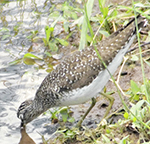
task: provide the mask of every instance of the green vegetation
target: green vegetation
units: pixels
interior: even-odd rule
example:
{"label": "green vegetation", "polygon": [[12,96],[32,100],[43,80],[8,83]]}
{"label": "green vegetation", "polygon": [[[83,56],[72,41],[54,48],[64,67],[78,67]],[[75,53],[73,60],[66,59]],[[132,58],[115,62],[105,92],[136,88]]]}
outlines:
{"label": "green vegetation", "polygon": [[53,33],[54,29],[53,27],[46,26],[45,28],[46,38],[43,38],[43,40],[46,47],[47,45],[49,49],[53,52],[57,51],[56,52],[58,51],[58,46],[56,45],[61,44],[63,46],[67,46],[68,44],[68,42],[66,40],[58,38],[54,38],[54,37]]}
{"label": "green vegetation", "polygon": [[61,114],[62,120],[62,122],[67,122],[67,121],[72,123],[73,122],[75,121],[73,117],[71,116],[72,112],[70,111],[68,107],[62,107],[58,109],[53,109],[53,111],[49,110],[50,111],[43,113],[46,115],[52,114],[51,115],[51,119],[53,123],[57,123],[58,121],[58,114]]}

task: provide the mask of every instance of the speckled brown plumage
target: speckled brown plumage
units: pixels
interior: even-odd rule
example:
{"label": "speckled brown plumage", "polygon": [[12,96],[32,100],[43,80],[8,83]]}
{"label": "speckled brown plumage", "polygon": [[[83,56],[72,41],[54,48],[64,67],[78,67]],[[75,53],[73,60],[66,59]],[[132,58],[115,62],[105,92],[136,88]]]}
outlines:
{"label": "speckled brown plumage", "polygon": [[[44,80],[39,89],[43,91],[51,90],[52,89],[57,92],[67,91],[72,89],[81,88],[87,85],[92,82],[95,77],[99,74],[99,72],[106,68],[98,57],[96,52],[93,46],[90,47],[88,47],[81,51],[77,51],[71,55],[65,58],[63,62],[58,65],[55,70],[50,73]],[[104,41],[98,43],[97,48],[99,53],[106,65],[109,65],[113,59],[120,49],[122,49],[125,45],[128,42],[135,31],[135,27],[133,27],[134,23],[128,27],[127,26],[126,31],[122,31],[115,36],[108,40],[104,40]]]}

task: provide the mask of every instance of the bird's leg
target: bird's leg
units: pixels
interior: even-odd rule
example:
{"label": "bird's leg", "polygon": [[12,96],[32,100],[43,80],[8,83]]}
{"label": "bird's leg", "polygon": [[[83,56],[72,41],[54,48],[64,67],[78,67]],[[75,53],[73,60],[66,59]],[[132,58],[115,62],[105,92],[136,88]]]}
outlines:
{"label": "bird's leg", "polygon": [[88,114],[95,105],[96,103],[96,99],[94,97],[90,100],[92,100],[92,103],[88,110],[86,112],[77,124],[76,127],[81,127],[81,125],[83,121]]}
{"label": "bird's leg", "polygon": [[[106,111],[104,116],[103,117],[103,118],[107,117],[108,114],[110,110],[111,109],[114,102],[114,98],[110,95],[104,93],[100,93],[100,94],[109,99],[110,103]],[[96,100],[93,96],[92,101],[92,103],[88,110],[86,112],[81,119],[77,124],[76,127],[81,127],[81,125],[83,121],[88,114],[95,105],[96,104]]]}
{"label": "bird's leg", "polygon": [[106,118],[109,113],[109,112],[111,109],[114,102],[114,97],[113,97],[110,95],[104,93],[100,93],[100,94],[109,99],[110,103],[106,111],[104,116],[102,117],[105,118]]}

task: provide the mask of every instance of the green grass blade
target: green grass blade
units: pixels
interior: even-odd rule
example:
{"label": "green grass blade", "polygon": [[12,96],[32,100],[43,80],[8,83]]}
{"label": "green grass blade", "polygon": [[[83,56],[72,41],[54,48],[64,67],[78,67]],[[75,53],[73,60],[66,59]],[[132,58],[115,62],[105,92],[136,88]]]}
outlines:
{"label": "green grass blade", "polygon": [[[87,19],[88,17],[88,21],[91,16],[92,8],[93,8],[94,0],[88,0],[87,4],[85,4],[85,10],[83,22],[82,27],[81,33],[81,37],[79,46],[79,50],[81,50],[85,48],[86,41],[86,37],[88,28],[88,24]],[[86,8],[88,10],[86,13]],[[91,30],[90,31],[91,33]]]}

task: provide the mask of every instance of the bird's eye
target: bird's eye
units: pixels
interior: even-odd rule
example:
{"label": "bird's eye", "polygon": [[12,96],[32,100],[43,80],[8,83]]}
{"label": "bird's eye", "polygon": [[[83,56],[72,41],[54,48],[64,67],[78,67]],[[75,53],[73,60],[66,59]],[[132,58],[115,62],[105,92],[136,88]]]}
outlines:
{"label": "bird's eye", "polygon": [[23,120],[23,114],[20,114],[19,117],[19,119]]}

